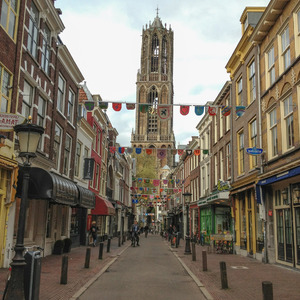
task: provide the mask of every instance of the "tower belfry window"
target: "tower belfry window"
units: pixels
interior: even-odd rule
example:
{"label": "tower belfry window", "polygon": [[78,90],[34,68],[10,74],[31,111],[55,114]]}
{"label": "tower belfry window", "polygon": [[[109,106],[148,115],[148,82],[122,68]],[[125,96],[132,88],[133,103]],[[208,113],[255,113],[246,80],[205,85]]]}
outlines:
{"label": "tower belfry window", "polygon": [[165,35],[162,40],[162,60],[161,69],[162,69],[161,71],[163,75],[167,74],[167,40]]}
{"label": "tower belfry window", "polygon": [[157,115],[156,111],[158,102],[158,94],[155,86],[152,86],[150,91],[148,95],[148,102],[151,106],[151,108],[148,115],[148,133],[157,133]]}
{"label": "tower belfry window", "polygon": [[157,36],[157,34],[154,34],[152,41],[152,46],[151,63],[151,72],[158,72],[159,53],[159,40]]}

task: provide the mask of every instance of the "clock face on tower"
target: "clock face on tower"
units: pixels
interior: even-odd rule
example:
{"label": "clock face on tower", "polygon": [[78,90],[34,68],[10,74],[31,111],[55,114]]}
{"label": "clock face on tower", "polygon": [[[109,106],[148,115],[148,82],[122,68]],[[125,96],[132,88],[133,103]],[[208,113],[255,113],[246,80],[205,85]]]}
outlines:
{"label": "clock face on tower", "polygon": [[141,65],[138,71],[136,85],[137,105],[135,123],[135,130],[132,136],[131,143],[133,147],[152,148],[156,148],[158,153],[166,151],[166,155],[159,160],[160,167],[167,165],[174,166],[174,157],[170,150],[175,148],[175,139],[173,129],[173,32],[171,28],[167,29],[166,24],[163,25],[157,11],[157,14],[153,22],[143,28],[142,35],[141,60]]}

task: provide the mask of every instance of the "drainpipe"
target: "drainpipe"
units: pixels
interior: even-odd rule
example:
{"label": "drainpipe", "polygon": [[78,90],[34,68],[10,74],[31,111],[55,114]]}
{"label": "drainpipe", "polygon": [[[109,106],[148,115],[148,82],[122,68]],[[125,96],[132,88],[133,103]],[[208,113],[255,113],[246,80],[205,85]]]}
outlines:
{"label": "drainpipe", "polygon": [[[257,83],[258,87],[257,91],[258,99],[258,123],[259,141],[259,145],[262,149],[262,120],[261,105],[260,76],[260,46],[258,43],[257,48],[257,60],[256,58],[258,69]],[[268,255],[267,251],[268,247],[267,238],[267,223],[266,202],[265,204],[266,199],[263,199],[262,187],[260,186],[259,185],[261,199],[261,203],[264,214],[264,249],[263,260],[266,264],[268,261]],[[260,155],[260,174],[263,174],[264,170],[263,169],[263,155]]]}

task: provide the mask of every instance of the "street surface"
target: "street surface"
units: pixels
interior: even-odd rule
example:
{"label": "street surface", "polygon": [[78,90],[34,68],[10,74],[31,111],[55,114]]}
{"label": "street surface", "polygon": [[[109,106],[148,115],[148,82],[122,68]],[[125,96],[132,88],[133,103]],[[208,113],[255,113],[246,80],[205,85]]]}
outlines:
{"label": "street surface", "polygon": [[193,280],[188,274],[166,244],[159,235],[155,235],[149,234],[147,238],[141,235],[140,240],[140,247],[130,247],[119,257],[117,261],[110,266],[107,271],[100,276],[78,299],[83,300],[107,300],[152,299],[156,300],[165,299],[179,300],[186,299],[195,299],[200,300],[205,298]]}

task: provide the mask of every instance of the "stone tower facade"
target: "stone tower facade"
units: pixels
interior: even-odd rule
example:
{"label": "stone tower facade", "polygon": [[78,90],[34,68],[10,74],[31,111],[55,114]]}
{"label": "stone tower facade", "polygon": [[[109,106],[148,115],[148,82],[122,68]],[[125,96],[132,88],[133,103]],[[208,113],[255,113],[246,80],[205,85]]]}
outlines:
{"label": "stone tower facade", "polygon": [[[165,158],[158,161],[158,168],[167,165],[171,167],[174,165],[174,157],[171,150],[175,148],[175,139],[173,129],[173,32],[171,28],[167,29],[165,23],[164,27],[157,13],[157,15],[152,23],[143,28],[142,36],[141,59],[141,66],[138,72],[136,86],[137,84],[136,94],[137,104],[135,126],[135,132],[132,133],[131,141],[132,147],[153,148],[158,149],[167,149],[167,154]],[[168,108],[171,117],[167,120],[161,120],[158,115],[158,108],[163,105]],[[147,107],[147,111],[140,108]]]}

